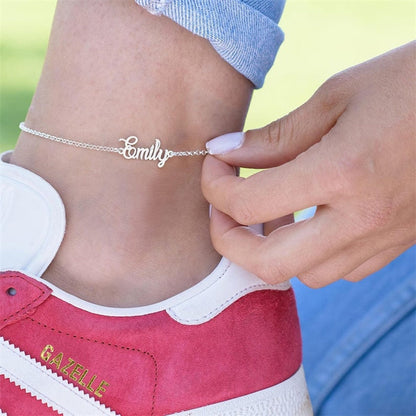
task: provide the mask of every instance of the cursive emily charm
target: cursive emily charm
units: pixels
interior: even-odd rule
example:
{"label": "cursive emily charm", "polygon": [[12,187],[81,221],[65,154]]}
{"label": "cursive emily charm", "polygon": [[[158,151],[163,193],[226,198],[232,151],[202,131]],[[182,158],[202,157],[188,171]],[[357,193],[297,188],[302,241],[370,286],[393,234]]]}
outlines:
{"label": "cursive emily charm", "polygon": [[148,147],[137,147],[135,146],[139,140],[136,136],[130,136],[126,138],[121,138],[118,140],[124,142],[124,147],[116,147],[83,142],[72,139],[59,137],[43,132],[32,129],[28,127],[22,121],[18,127],[25,132],[40,137],[56,142],[84,149],[121,154],[125,159],[142,160],[158,161],[157,166],[162,169],[168,159],[174,157],[204,156],[210,153],[206,150],[180,151],[174,151],[161,148],[161,142],[159,139],[155,139],[153,144]]}
{"label": "cursive emily charm", "polygon": [[135,147],[139,139],[135,136],[130,136],[127,138],[120,138],[119,141],[124,141],[124,148],[120,148],[120,152],[126,160],[127,159],[146,160],[159,161],[157,165],[160,169],[164,166],[166,162],[169,158],[174,156],[174,152],[167,149],[161,149],[161,142],[159,139],[155,139],[155,143],[148,147]]}

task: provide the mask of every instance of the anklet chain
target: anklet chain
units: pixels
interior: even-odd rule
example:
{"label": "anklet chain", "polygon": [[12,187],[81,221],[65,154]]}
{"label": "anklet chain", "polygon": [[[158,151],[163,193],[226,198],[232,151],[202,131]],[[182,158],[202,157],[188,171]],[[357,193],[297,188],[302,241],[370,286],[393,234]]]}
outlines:
{"label": "anklet chain", "polygon": [[22,121],[18,127],[23,131],[30,134],[53,141],[76,147],[98,151],[117,153],[121,155],[126,159],[158,161],[157,165],[160,169],[164,166],[167,160],[173,157],[204,156],[210,153],[206,150],[182,151],[174,151],[161,148],[161,142],[159,139],[155,139],[154,143],[148,147],[135,147],[135,146],[139,140],[136,136],[130,136],[126,138],[121,138],[117,140],[124,142],[124,147],[117,147],[98,145],[79,141],[72,139],[63,138],[29,128]]}

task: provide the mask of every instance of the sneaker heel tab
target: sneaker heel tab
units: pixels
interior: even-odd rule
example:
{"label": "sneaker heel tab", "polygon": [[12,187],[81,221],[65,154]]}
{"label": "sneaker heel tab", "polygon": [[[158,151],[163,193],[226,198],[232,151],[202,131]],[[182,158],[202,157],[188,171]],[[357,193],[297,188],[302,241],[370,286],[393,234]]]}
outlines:
{"label": "sneaker heel tab", "polygon": [[0,273],[0,329],[24,318],[29,315],[41,304],[49,297],[52,291],[46,285],[19,272],[14,272],[9,271]]}

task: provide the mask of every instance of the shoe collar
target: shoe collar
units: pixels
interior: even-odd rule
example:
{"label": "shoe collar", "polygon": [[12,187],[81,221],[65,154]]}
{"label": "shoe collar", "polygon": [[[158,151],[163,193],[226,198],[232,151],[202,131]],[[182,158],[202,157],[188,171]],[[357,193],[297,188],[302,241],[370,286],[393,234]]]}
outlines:
{"label": "shoe collar", "polygon": [[63,240],[66,222],[64,205],[57,191],[41,177],[26,169],[9,163],[12,152],[8,151],[0,155],[0,202],[1,206],[0,223],[2,231],[0,241],[1,247],[0,270],[18,270],[30,276],[41,276],[52,261]]}
{"label": "shoe collar", "polygon": [[79,308],[97,314],[111,316],[137,316],[165,310],[173,319],[184,324],[193,325],[206,322],[216,316],[232,303],[248,293],[260,290],[287,290],[290,286],[289,281],[276,285],[270,285],[223,257],[212,272],[199,283],[179,294],[161,302],[141,307],[123,308],[108,307],[87,302],[62,290],[40,277],[52,261],[63,240],[66,222],[64,205],[57,191],[45,180],[31,171],[9,163],[11,151],[0,154],[0,223],[2,230],[0,238],[1,251],[0,262],[0,271],[18,271],[49,287],[53,295]]}

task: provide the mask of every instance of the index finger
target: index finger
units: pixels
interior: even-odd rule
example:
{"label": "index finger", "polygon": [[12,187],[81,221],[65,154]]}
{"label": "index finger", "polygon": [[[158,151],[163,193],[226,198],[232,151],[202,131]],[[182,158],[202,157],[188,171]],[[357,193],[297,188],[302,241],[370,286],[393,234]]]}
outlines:
{"label": "index finger", "polygon": [[234,170],[231,166],[211,156],[207,156],[204,162],[202,173],[202,189],[205,197],[215,208],[231,217],[241,224],[248,225],[270,221],[274,219],[314,205],[322,205],[330,202],[332,192],[328,186],[331,171],[326,158],[314,146],[320,147],[318,143],[297,158],[285,164],[255,174],[247,178],[236,177]]}

